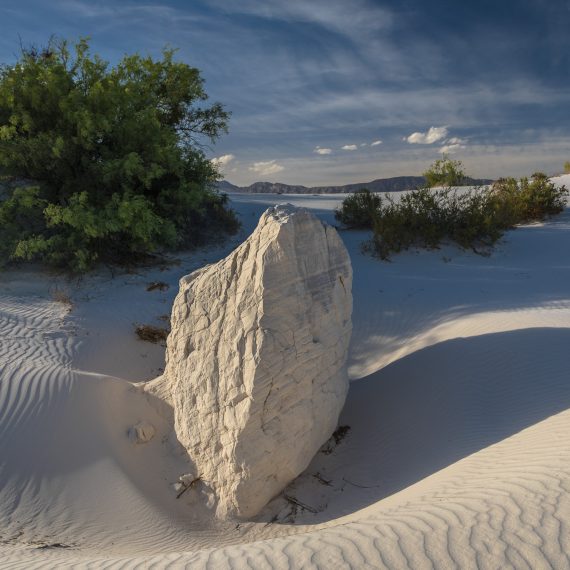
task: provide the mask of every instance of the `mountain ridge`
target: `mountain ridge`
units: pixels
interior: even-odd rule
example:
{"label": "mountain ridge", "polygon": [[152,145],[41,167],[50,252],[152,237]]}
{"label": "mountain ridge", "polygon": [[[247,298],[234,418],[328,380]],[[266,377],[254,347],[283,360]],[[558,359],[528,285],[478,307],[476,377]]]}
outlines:
{"label": "mountain ridge", "polygon": [[[276,182],[256,182],[248,186],[242,187],[233,184],[225,180],[218,182],[218,190],[229,193],[265,193],[288,194],[324,194],[351,193],[363,188],[366,188],[373,192],[395,192],[417,188],[425,184],[425,178],[421,176],[397,176],[399,177],[381,178],[367,182],[333,186],[317,186],[309,187],[301,185],[292,185]],[[466,178],[466,185],[488,184],[494,181],[490,179],[478,179]]]}

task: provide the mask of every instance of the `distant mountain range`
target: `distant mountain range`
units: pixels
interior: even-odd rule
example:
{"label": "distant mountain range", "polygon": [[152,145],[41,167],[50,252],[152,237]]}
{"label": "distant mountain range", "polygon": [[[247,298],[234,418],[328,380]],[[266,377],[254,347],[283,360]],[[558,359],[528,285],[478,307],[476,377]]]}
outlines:
{"label": "distant mountain range", "polygon": [[[218,183],[219,190],[229,193],[235,192],[248,193],[304,194],[319,194],[350,193],[365,188],[373,192],[394,192],[413,189],[425,185],[425,178],[421,176],[401,176],[391,178],[377,179],[369,182],[350,184],[339,186],[324,186],[308,187],[300,185],[290,185],[281,183],[263,182],[257,182],[245,187],[239,187],[225,180]],[[468,178],[464,184],[469,185],[490,184],[493,180],[485,179],[472,179]]]}

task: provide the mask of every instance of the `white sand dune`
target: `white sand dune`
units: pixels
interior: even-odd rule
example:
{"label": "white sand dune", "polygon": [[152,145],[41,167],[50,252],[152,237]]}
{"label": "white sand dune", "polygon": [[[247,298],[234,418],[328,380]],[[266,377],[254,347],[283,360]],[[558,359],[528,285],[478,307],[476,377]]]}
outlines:
{"label": "white sand dune", "polygon": [[[134,323],[161,323],[160,317],[168,313],[180,276],[227,253],[234,243],[182,258],[180,265],[112,278],[103,274],[75,285],[37,274],[7,273],[0,278],[0,567],[5,568],[384,568],[570,568],[570,212],[554,219],[511,231],[489,258],[449,246],[440,250],[403,253],[386,264],[359,252],[366,232],[342,232],[354,265],[354,329],[350,358],[351,389],[340,423],[351,428],[330,453],[321,453],[285,493],[306,508],[279,497],[271,503],[257,522],[220,524],[176,498],[170,486],[184,470],[186,460],[168,434],[168,411],[138,395],[129,381],[143,381],[161,373],[164,348],[135,340]],[[248,233],[275,196],[240,195],[233,198]],[[341,197],[287,196],[285,200],[311,208],[329,222]],[[158,428],[154,441],[142,446],[133,446],[125,435],[128,427],[145,417]],[[69,289],[74,302],[73,311],[50,299],[54,287]],[[171,285],[169,290],[146,292],[147,283],[161,280]],[[570,187],[570,175],[558,180]]]}

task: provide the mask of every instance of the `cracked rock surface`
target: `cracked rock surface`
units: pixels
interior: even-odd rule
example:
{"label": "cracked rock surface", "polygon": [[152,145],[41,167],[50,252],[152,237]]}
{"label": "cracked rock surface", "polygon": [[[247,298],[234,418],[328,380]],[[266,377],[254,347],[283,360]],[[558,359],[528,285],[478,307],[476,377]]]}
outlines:
{"label": "cracked rock surface", "polygon": [[200,476],[212,489],[216,498],[216,514],[220,517],[251,517],[307,467],[314,455],[335,429],[348,389],[346,362],[351,330],[352,294],[352,271],[349,256],[336,230],[306,210],[280,204],[265,211],[252,235],[226,258],[182,278],[172,313],[172,330],[167,343],[167,363],[162,381],[173,403],[177,438],[186,449]]}

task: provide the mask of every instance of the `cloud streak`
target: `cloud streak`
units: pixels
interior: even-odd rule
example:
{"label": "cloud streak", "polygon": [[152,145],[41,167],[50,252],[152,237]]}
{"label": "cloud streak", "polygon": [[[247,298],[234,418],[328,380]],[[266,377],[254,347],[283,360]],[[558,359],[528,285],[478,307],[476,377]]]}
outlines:
{"label": "cloud streak", "polygon": [[211,0],[207,3],[230,13],[247,14],[271,20],[278,20],[290,23],[297,23],[302,22],[314,24],[333,32],[348,36],[355,39],[360,39],[363,34],[369,34],[390,28],[393,24],[393,13],[389,9],[364,0],[352,0],[349,5],[343,0],[313,0],[309,3],[305,0],[289,0],[285,3],[281,0],[265,0],[261,3],[257,0],[242,0],[238,3],[231,3],[224,0]]}
{"label": "cloud streak", "polygon": [[444,145],[439,148],[438,151],[443,154],[453,154],[459,151],[467,148],[467,141],[464,139],[456,137],[452,137],[444,141]]}

